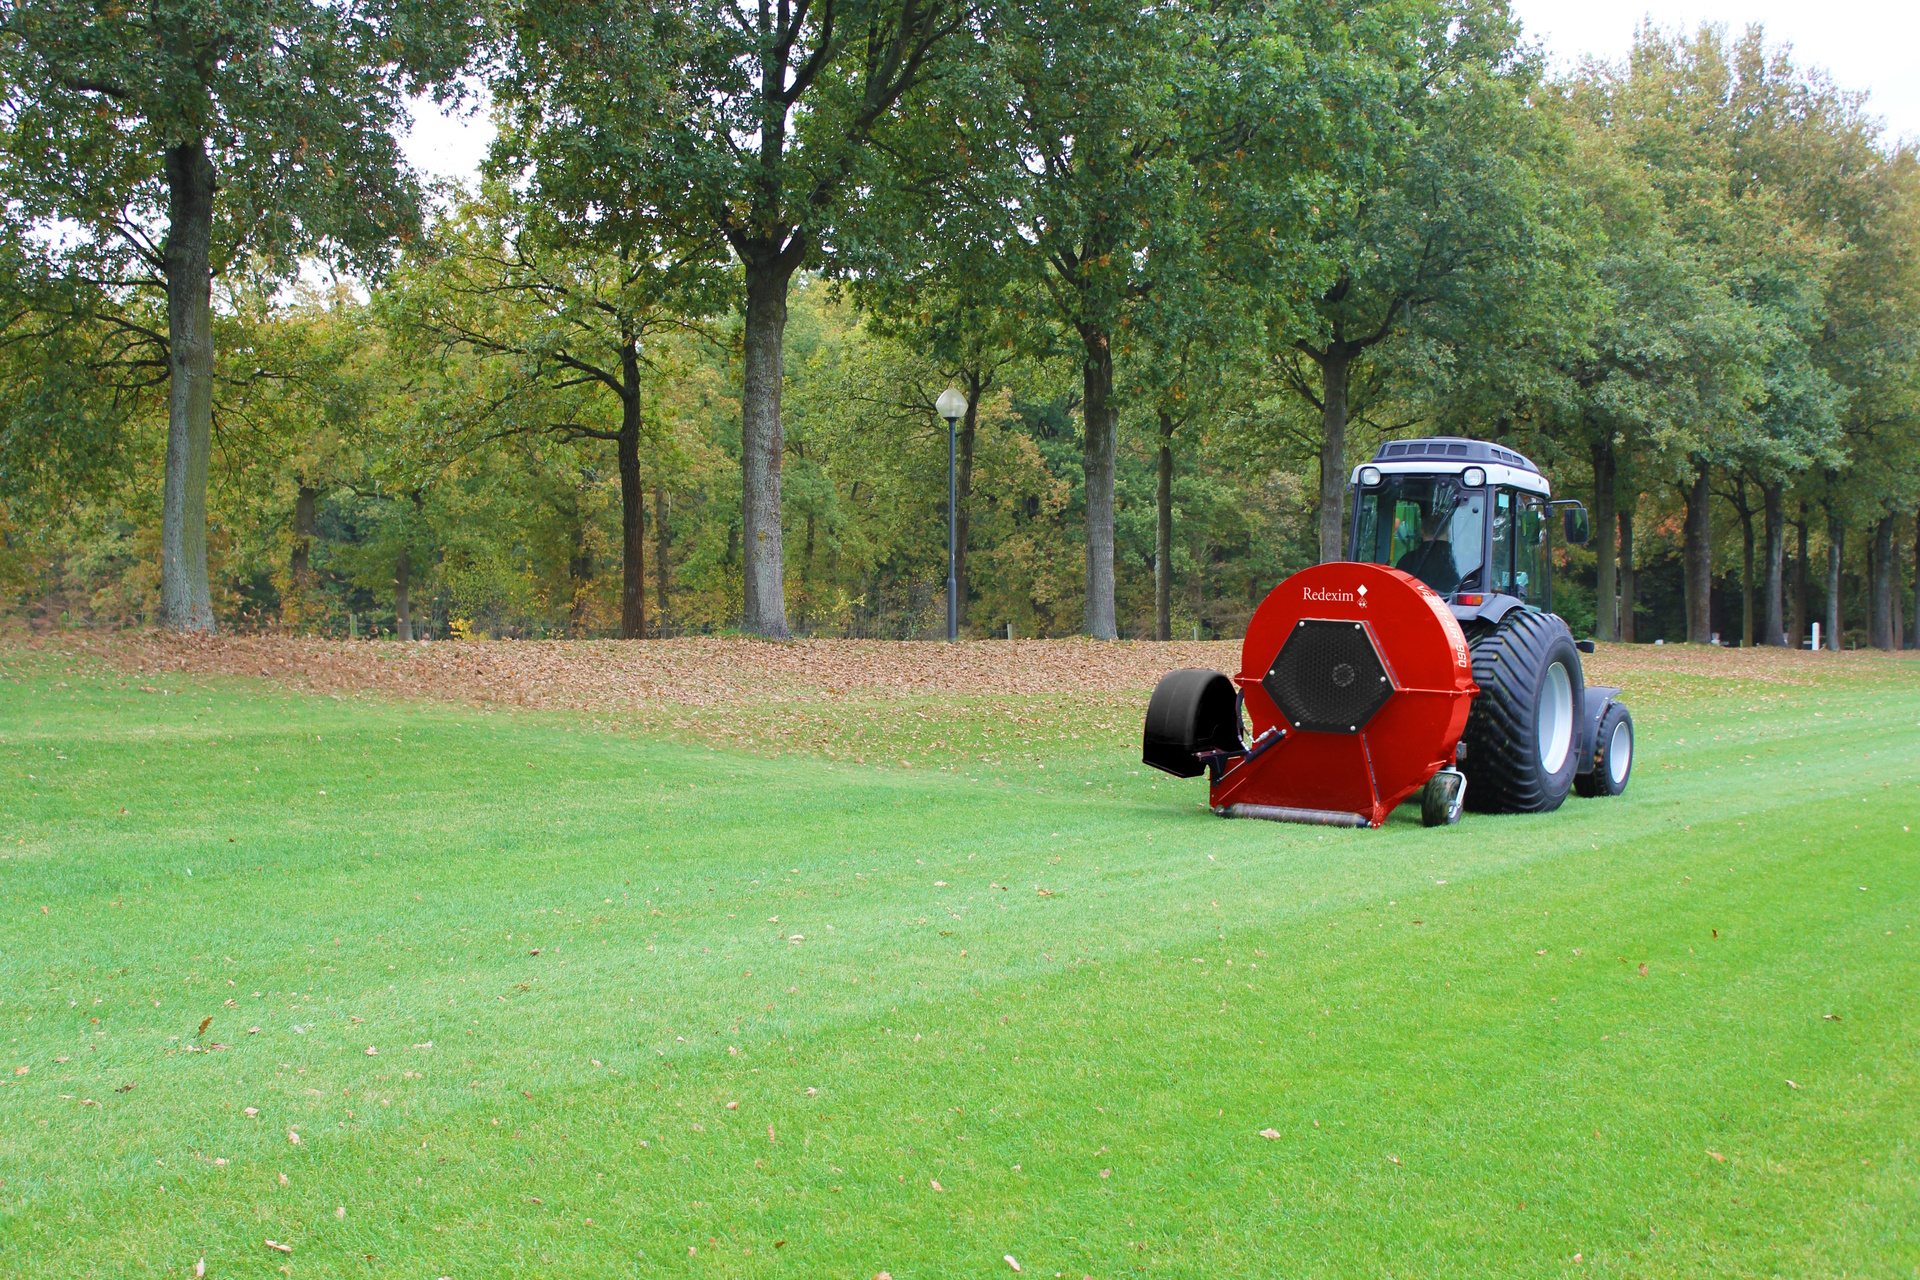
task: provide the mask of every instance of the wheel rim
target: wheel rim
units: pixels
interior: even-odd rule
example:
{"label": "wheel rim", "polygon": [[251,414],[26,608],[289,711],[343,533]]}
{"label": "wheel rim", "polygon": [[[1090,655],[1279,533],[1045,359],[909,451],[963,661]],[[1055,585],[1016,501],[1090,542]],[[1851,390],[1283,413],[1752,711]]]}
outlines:
{"label": "wheel rim", "polygon": [[1563,663],[1554,662],[1549,668],[1543,685],[1537,714],[1536,737],[1540,762],[1544,772],[1549,775],[1557,774],[1565,763],[1571,750],[1573,717],[1570,674]]}
{"label": "wheel rim", "polygon": [[1607,750],[1609,775],[1616,789],[1625,784],[1630,768],[1632,751],[1632,731],[1627,721],[1623,719],[1616,723],[1610,736]]}

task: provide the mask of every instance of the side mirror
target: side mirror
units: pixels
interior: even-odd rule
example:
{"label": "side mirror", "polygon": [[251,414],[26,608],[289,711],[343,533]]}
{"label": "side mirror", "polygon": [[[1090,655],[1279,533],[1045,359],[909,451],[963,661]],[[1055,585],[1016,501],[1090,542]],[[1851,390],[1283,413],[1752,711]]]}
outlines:
{"label": "side mirror", "polygon": [[1565,539],[1569,545],[1582,546],[1586,545],[1590,539],[1590,533],[1588,513],[1584,507],[1574,506],[1563,511],[1563,527]]}

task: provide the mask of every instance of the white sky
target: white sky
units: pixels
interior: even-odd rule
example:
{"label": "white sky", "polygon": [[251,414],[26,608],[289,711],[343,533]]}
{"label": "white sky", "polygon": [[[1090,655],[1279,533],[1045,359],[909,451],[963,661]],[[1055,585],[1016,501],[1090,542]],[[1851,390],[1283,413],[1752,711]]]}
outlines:
{"label": "white sky", "polygon": [[1542,41],[1556,70],[1566,70],[1587,54],[1615,61],[1625,58],[1636,25],[1647,16],[1663,29],[1692,29],[1703,22],[1722,23],[1736,34],[1750,23],[1762,24],[1770,44],[1791,44],[1796,65],[1822,69],[1843,89],[1869,92],[1869,111],[1883,118],[1890,136],[1920,142],[1920,3],[1915,0],[1670,0],[1510,0],[1529,38]]}
{"label": "white sky", "polygon": [[[1890,136],[1920,142],[1920,0],[1632,0],[1511,0],[1529,38],[1542,41],[1557,71],[1568,69],[1588,54],[1616,61],[1625,57],[1636,25],[1647,16],[1664,29],[1692,28],[1703,22],[1725,23],[1736,33],[1751,21],[1763,24],[1770,42],[1791,44],[1797,65],[1824,69],[1841,88],[1870,92],[1869,109],[1884,119]],[[472,179],[495,130],[482,111],[451,118],[425,99],[412,104],[417,123],[402,143],[409,162],[429,175]]]}

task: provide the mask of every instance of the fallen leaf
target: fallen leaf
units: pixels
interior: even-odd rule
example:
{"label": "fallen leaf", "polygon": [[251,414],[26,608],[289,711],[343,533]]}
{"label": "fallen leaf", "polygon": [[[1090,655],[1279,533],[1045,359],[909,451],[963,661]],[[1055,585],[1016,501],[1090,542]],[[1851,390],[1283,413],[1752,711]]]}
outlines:
{"label": "fallen leaf", "polygon": [[1386,1156],[1387,1160],[1397,1166],[1401,1163],[1395,1155],[1390,1154]]}
{"label": "fallen leaf", "polygon": [[244,1114],[249,1118],[256,1118],[259,1114],[259,1109],[254,1107],[245,1107]]}
{"label": "fallen leaf", "polygon": [[1003,1259],[1014,1272],[1018,1272],[1022,1271],[1021,1265],[1011,1254],[1003,1255]]}
{"label": "fallen leaf", "polygon": [[1724,1162],[1726,1158],[1723,1154],[1708,1148],[1707,1153],[1711,1158],[1717,1162]]}
{"label": "fallen leaf", "polygon": [[337,1206],[335,1213],[336,1219],[344,1220],[346,1216],[346,1210],[344,1206]]}
{"label": "fallen leaf", "polygon": [[16,1067],[14,1072],[15,1076],[25,1076],[30,1074],[31,1066],[21,1065]]}
{"label": "fallen leaf", "polygon": [[936,1192],[941,1192],[943,1189],[938,1181],[934,1179],[930,1179],[929,1182],[930,1188]]}
{"label": "fallen leaf", "polygon": [[295,1130],[290,1129],[286,1132],[291,1145],[301,1145],[302,1140]]}
{"label": "fallen leaf", "polygon": [[1638,975],[1642,977],[1648,976],[1648,965],[1644,962],[1638,965]]}
{"label": "fallen leaf", "polygon": [[1789,1088],[1796,1090],[1800,1089],[1799,1085],[1790,1079],[1785,1081]]}
{"label": "fallen leaf", "polygon": [[774,1126],[770,1124],[767,1128],[767,1135],[770,1143],[777,1143],[777,1140]]}
{"label": "fallen leaf", "polygon": [[293,1250],[290,1245],[277,1242],[271,1239],[265,1241],[266,1247],[283,1253],[290,1254]]}
{"label": "fallen leaf", "polygon": [[123,1094],[131,1091],[137,1087],[136,1083],[130,1082],[116,1088],[114,1092]]}
{"label": "fallen leaf", "polygon": [[1258,1135],[1266,1139],[1273,1140],[1277,1140],[1283,1136],[1280,1132],[1272,1128],[1268,1128],[1260,1131]]}
{"label": "fallen leaf", "polygon": [[1842,1020],[1841,1015],[1833,1014],[1823,1015],[1823,1020],[1839,1021]]}
{"label": "fallen leaf", "polygon": [[203,1278],[206,1273],[205,1259],[202,1257],[196,1263],[192,1274],[197,1278]]}
{"label": "fallen leaf", "polygon": [[725,1109],[731,1111],[738,1110],[740,1104],[736,1101],[730,1101],[725,1104]]}
{"label": "fallen leaf", "polygon": [[377,1049],[373,1046],[368,1046],[365,1052],[365,1056],[377,1056]]}
{"label": "fallen leaf", "polygon": [[212,1016],[208,1016],[200,1023],[196,1033],[196,1037],[203,1036],[213,1020]]}

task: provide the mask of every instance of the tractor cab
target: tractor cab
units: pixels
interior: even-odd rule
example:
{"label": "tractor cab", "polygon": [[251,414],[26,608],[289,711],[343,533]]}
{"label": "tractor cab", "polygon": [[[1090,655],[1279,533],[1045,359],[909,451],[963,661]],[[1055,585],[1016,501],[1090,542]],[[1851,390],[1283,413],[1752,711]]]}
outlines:
{"label": "tractor cab", "polygon": [[1353,473],[1353,507],[1348,560],[1386,565],[1411,574],[1447,601],[1458,622],[1496,624],[1510,609],[1525,605],[1551,613],[1551,528],[1555,509],[1562,511],[1563,534],[1569,543],[1583,545],[1588,537],[1586,511],[1577,501],[1553,501],[1548,481],[1528,458],[1494,443],[1445,437],[1387,443]]}

